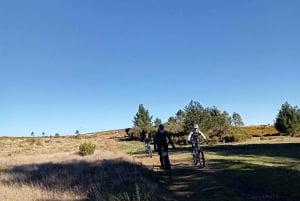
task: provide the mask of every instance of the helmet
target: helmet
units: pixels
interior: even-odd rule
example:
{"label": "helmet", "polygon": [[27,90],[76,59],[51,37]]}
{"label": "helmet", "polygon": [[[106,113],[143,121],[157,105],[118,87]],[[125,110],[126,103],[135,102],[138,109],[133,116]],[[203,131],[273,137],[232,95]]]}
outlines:
{"label": "helmet", "polygon": [[199,128],[198,124],[194,124],[194,127],[192,128],[198,129]]}
{"label": "helmet", "polygon": [[158,128],[160,130],[164,130],[164,125],[162,124],[160,124]]}

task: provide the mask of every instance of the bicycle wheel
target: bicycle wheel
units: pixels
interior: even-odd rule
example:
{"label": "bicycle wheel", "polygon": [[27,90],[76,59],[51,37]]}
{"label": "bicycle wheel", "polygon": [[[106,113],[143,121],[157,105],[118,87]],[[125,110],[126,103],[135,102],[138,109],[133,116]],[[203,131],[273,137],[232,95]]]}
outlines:
{"label": "bicycle wheel", "polygon": [[195,148],[194,146],[193,157],[193,161],[194,165],[197,165],[199,158],[199,151],[196,146]]}
{"label": "bicycle wheel", "polygon": [[199,154],[193,154],[193,161],[194,165],[197,165],[198,161],[198,156],[197,155]]}
{"label": "bicycle wheel", "polygon": [[169,156],[165,151],[163,154],[164,171],[164,175],[168,177],[170,180],[171,178],[171,166]]}
{"label": "bicycle wheel", "polygon": [[205,166],[205,161],[204,154],[202,150],[200,150],[199,157],[199,166],[202,168],[206,167]]}
{"label": "bicycle wheel", "polygon": [[170,162],[168,156],[165,156],[164,159],[164,173],[170,180],[171,178],[171,167]]}

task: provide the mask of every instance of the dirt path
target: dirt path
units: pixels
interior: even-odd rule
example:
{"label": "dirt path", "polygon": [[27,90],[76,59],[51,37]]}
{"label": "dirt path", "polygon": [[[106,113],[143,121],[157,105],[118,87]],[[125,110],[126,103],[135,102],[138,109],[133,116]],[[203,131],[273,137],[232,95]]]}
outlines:
{"label": "dirt path", "polygon": [[[170,152],[170,160],[172,164],[172,176],[171,180],[162,176],[161,177],[161,182],[166,184],[170,190],[174,193],[179,200],[185,201],[197,201],[204,198],[206,194],[212,197],[213,192],[224,188],[220,185],[216,181],[212,180],[208,180],[206,174],[210,174],[220,170],[214,169],[209,163],[206,167],[202,168],[194,165],[192,161],[192,156],[188,157],[187,153],[175,152]],[[163,175],[159,167],[159,156],[155,152],[152,158],[147,157],[143,154],[134,154],[133,156],[144,165],[150,169],[156,172],[160,175]],[[216,199],[203,199],[206,200],[218,200]]]}

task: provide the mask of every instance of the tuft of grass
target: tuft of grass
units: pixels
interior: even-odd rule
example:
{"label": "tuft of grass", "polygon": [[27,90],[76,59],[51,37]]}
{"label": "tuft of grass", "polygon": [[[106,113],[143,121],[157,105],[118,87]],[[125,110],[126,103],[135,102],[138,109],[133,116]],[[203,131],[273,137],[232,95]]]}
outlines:
{"label": "tuft of grass", "polygon": [[94,154],[96,147],[96,145],[91,143],[92,142],[86,142],[82,143],[79,147],[79,154],[83,156],[88,155]]}

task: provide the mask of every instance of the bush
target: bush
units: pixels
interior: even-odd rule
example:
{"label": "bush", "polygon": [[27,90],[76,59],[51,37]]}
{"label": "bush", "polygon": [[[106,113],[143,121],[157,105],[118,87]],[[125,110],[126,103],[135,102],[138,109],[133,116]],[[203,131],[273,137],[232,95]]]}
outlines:
{"label": "bush", "polygon": [[82,155],[89,155],[94,154],[96,146],[97,145],[90,143],[92,142],[86,143],[88,142],[86,142],[82,143],[79,147],[79,154]]}

